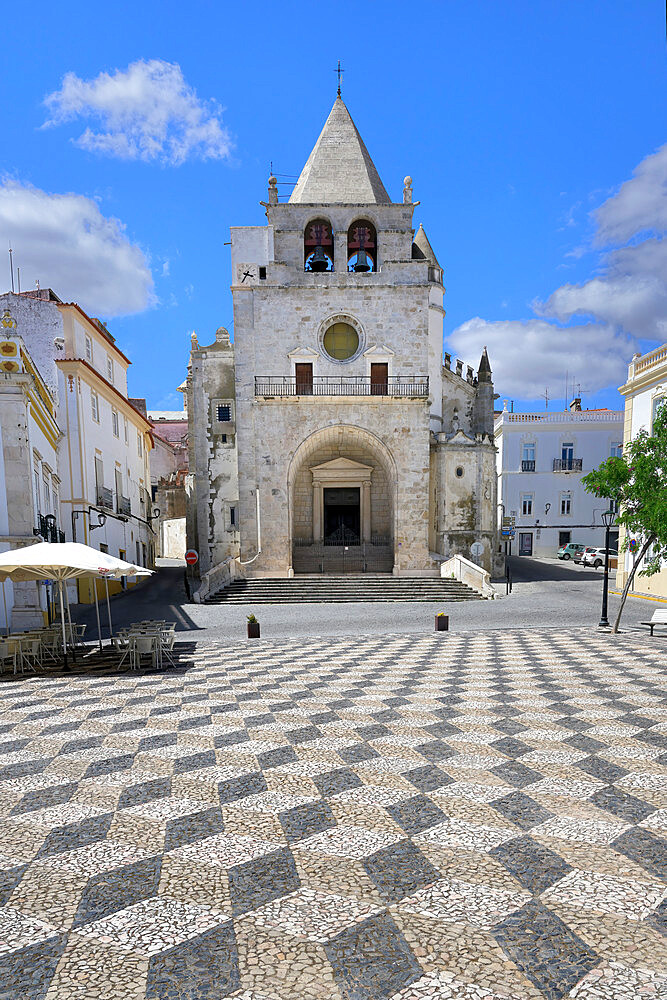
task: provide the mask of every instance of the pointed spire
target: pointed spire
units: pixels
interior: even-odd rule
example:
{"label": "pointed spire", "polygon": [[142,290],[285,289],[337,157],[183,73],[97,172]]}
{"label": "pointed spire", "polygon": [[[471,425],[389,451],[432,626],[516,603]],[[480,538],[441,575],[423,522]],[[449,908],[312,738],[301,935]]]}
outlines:
{"label": "pointed spire", "polygon": [[337,97],[320,135],[305,165],[289,200],[293,204],[390,204],[391,200],[380,178],[371,158],[342,98]]}
{"label": "pointed spire", "polygon": [[413,259],[424,259],[429,261],[433,266],[440,267],[439,263],[424,230],[421,224],[414,238],[412,254]]}
{"label": "pointed spire", "polygon": [[478,370],[478,382],[492,382],[492,373],[486,345],[484,346]]}

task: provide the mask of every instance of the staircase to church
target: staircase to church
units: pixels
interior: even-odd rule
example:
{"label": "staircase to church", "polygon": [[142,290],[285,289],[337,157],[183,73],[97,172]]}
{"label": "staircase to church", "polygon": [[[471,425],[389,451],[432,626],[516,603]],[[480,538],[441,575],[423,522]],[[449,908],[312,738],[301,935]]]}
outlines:
{"label": "staircase to church", "polygon": [[388,575],[331,576],[325,575],[309,576],[303,575],[292,578],[263,578],[234,581],[230,586],[208,597],[205,603],[214,604],[334,603],[343,602],[447,602],[477,600],[483,599],[477,591],[454,579],[395,577]]}

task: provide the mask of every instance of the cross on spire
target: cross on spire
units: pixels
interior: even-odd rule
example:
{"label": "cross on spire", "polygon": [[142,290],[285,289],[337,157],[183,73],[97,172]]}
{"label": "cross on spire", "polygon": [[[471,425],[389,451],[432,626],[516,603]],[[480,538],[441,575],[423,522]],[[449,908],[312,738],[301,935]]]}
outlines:
{"label": "cross on spire", "polygon": [[337,93],[338,97],[341,97],[341,76],[344,71],[341,67],[340,60],[338,60],[337,69],[334,71],[337,72],[338,80],[338,84]]}

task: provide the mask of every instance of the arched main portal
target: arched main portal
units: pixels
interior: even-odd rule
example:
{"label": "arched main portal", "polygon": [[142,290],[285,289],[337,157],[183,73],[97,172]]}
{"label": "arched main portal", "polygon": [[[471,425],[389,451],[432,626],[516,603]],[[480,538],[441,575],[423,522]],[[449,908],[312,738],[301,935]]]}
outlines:
{"label": "arched main portal", "polygon": [[288,492],[290,507],[290,537],[294,573],[389,572],[393,569],[397,480],[394,460],[387,446],[372,433],[358,426],[337,424],[315,432],[303,441],[294,454],[288,473]]}

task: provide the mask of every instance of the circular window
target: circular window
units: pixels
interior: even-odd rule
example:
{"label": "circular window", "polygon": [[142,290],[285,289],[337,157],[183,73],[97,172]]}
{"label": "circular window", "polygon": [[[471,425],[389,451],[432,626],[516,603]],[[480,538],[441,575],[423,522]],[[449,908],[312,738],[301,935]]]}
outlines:
{"label": "circular window", "polygon": [[323,345],[326,352],[331,358],[340,361],[348,360],[356,354],[359,346],[359,336],[356,330],[349,324],[345,322],[337,322],[328,327],[323,338]]}
{"label": "circular window", "polygon": [[463,477],[464,473],[464,472],[463,468],[459,466],[459,467],[456,468],[455,473],[458,478],[459,478]]}

